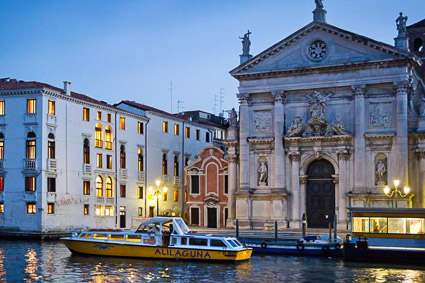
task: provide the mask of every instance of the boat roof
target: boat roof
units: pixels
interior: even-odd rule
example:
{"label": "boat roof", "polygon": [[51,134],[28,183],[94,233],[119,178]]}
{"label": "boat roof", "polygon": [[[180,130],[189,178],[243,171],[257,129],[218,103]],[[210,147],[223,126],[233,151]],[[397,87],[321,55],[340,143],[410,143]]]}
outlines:
{"label": "boat roof", "polygon": [[179,217],[153,217],[151,218],[150,218],[141,222],[141,224],[146,225],[148,225],[154,223],[163,224],[167,222],[172,221],[174,219],[178,219],[176,218],[182,219]]}
{"label": "boat roof", "polygon": [[355,213],[379,213],[400,214],[413,214],[424,213],[425,215],[425,208],[387,208],[367,207],[349,207],[347,208],[350,212]]}
{"label": "boat roof", "polygon": [[190,231],[189,227],[187,226],[181,217],[153,217],[143,221],[142,221],[137,230],[143,225],[146,226],[152,224],[162,226],[164,223],[171,222],[173,223],[173,228],[178,235],[183,235],[189,233]]}

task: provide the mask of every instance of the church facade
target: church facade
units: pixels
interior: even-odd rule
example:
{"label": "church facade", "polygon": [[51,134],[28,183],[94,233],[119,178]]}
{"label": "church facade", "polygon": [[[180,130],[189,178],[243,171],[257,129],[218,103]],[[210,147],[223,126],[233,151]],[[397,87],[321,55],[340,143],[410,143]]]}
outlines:
{"label": "church facade", "polygon": [[277,220],[280,228],[301,226],[302,215],[306,213],[308,227],[324,228],[334,221],[335,214],[340,228],[347,228],[347,207],[391,207],[395,202],[384,194],[384,187],[394,188],[394,180],[400,180],[399,190],[409,186],[411,191],[397,202],[398,207],[425,207],[425,130],[424,77],[420,70],[422,62],[419,55],[409,51],[405,17],[401,15],[397,20],[398,35],[393,46],[344,30],[326,23],[326,11],[316,2],[314,21],[254,57],[249,54],[249,31],[243,38],[244,47],[240,65],[229,73],[239,81],[239,122],[234,111],[231,117],[227,143],[229,166],[229,225],[237,218],[241,227],[262,229],[273,226]]}

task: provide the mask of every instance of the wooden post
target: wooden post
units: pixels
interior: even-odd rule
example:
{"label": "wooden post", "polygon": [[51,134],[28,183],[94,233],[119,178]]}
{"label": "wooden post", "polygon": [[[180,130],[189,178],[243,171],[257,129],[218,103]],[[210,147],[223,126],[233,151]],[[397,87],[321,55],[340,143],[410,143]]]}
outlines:
{"label": "wooden post", "polygon": [[279,240],[278,239],[278,223],[276,220],[274,224],[275,224],[275,241]]}
{"label": "wooden post", "polygon": [[306,237],[307,227],[307,218],[305,213],[303,213],[302,218],[302,237],[304,238]]}
{"label": "wooden post", "polygon": [[240,237],[239,236],[239,221],[240,220],[236,219],[236,238]]}

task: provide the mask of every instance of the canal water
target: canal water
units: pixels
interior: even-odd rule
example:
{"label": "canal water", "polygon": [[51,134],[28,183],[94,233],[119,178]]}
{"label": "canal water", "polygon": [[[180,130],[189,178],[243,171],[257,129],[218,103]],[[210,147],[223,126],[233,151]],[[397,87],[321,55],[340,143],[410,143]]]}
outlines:
{"label": "canal water", "polygon": [[253,256],[250,261],[237,264],[230,264],[178,261],[132,259],[124,258],[90,257],[73,256],[61,242],[9,241],[0,239],[0,282],[146,282],[277,282],[425,282],[425,266],[405,266],[369,264],[346,264],[341,259],[280,256]]}

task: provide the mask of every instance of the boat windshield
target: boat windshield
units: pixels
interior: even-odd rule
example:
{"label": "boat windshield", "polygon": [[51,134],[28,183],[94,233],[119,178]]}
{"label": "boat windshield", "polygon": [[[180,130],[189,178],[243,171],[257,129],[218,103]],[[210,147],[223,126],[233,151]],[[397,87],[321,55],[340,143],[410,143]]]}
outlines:
{"label": "boat windshield", "polygon": [[144,233],[142,232],[150,233],[154,233],[159,230],[158,224],[156,223],[151,223],[147,225],[140,225],[136,231],[134,232],[139,233]]}

